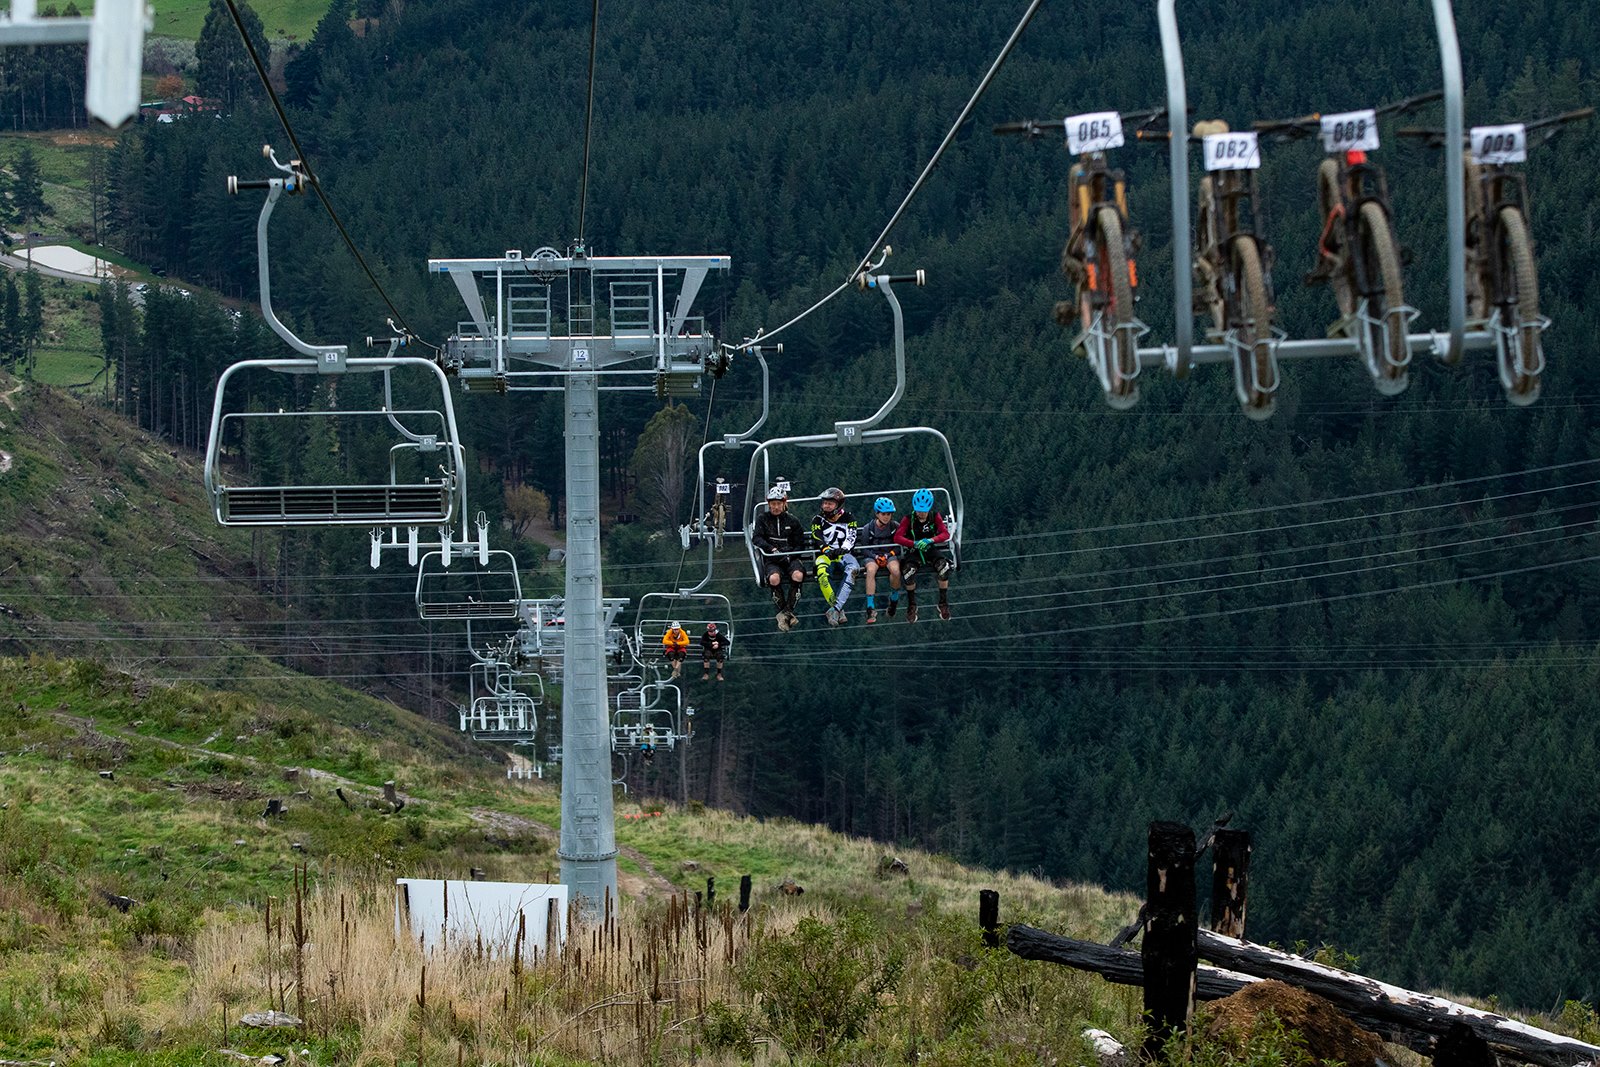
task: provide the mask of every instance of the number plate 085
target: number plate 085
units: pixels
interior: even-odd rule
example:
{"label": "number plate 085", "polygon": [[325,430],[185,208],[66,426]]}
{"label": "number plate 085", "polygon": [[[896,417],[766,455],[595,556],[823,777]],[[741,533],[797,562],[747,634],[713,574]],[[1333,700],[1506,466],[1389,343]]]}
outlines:
{"label": "number plate 085", "polygon": [[1102,151],[1122,146],[1124,139],[1120,114],[1116,112],[1099,112],[1071,116],[1064,121],[1069,151],[1075,154]]}

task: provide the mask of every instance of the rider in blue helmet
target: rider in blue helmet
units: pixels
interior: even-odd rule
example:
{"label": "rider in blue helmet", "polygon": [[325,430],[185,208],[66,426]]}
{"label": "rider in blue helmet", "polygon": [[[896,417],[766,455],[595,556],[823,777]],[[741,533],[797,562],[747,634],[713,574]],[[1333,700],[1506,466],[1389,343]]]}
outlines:
{"label": "rider in blue helmet", "polygon": [[951,618],[948,597],[949,576],[956,568],[956,561],[951,548],[951,534],[942,516],[935,508],[934,494],[929,488],[916,490],[912,499],[912,513],[900,521],[895,533],[895,541],[902,549],[901,575],[907,593],[907,623],[915,623],[918,618],[916,599],[916,580],[922,566],[932,566],[938,579],[938,612],[941,619],[947,621]]}
{"label": "rider in blue helmet", "polygon": [[862,562],[866,575],[866,623],[871,624],[877,621],[876,598],[876,576],[881,569],[887,572],[891,588],[887,607],[888,615],[894,616],[898,606],[902,584],[899,556],[900,548],[895,542],[896,523],[894,502],[889,497],[879,497],[874,501],[874,519],[861,528],[857,538],[856,551]]}

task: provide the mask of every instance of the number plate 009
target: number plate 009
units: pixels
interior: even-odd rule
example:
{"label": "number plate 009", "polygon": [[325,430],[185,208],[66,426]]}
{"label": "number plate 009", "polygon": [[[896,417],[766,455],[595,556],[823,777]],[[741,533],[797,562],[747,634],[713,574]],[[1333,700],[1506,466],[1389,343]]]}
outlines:
{"label": "number plate 009", "polygon": [[1527,144],[1525,124],[1518,124],[1473,127],[1470,132],[1471,155],[1474,162],[1480,164],[1504,164],[1525,162]]}

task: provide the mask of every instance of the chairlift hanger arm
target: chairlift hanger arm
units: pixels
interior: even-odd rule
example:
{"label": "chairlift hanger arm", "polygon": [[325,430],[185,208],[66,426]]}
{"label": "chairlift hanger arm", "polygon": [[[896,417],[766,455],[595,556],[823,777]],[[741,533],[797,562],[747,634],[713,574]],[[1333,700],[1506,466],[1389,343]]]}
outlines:
{"label": "chairlift hanger arm", "polygon": [[873,287],[882,292],[892,309],[896,379],[895,386],[890,396],[875,414],[865,420],[846,420],[834,423],[840,443],[853,443],[861,432],[873,429],[893,410],[903,396],[906,379],[903,313],[899,302],[893,291],[893,282],[905,282],[920,287],[925,284],[925,272],[919,268],[914,273],[899,275],[879,274],[873,275],[864,273],[857,275],[857,286],[863,291]]}
{"label": "chairlift hanger arm", "polygon": [[286,192],[296,196],[303,191],[309,180],[298,159],[286,164],[279,162],[270,146],[263,146],[263,156],[288,177],[256,180],[242,180],[235,176],[228,176],[227,187],[229,194],[237,195],[241,190],[266,189],[267,195],[258,218],[257,232],[260,303],[263,316],[275,333],[297,351],[316,360],[315,370],[326,373],[342,373],[345,369],[348,352],[348,346],[312,345],[300,339],[281,322],[272,308],[269,260],[268,224],[278,199]]}

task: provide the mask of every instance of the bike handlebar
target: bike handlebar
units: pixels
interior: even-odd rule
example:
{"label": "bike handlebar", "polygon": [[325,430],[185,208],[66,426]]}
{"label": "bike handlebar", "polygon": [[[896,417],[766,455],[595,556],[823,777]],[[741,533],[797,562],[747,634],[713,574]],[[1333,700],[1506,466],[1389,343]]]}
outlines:
{"label": "bike handlebar", "polygon": [[[1318,112],[1293,118],[1278,120],[1262,120],[1252,123],[1252,128],[1258,132],[1288,140],[1297,140],[1320,132],[1323,113]],[[1442,98],[1443,90],[1435,90],[1376,107],[1372,110],[1379,116],[1401,114]]]}
{"label": "bike handlebar", "polygon": [[[992,128],[995,135],[1018,134],[1031,140],[1063,130],[1066,120],[1073,116],[1064,116],[1060,118],[1043,120],[1027,119],[997,124]],[[1118,113],[1125,125],[1133,125],[1137,137],[1138,131],[1167,115],[1167,108],[1158,108],[1149,110]]]}
{"label": "bike handlebar", "polygon": [[[1596,108],[1591,106],[1558,114],[1524,124],[1526,131],[1531,134],[1537,131],[1543,134],[1538,143],[1546,143],[1560,132],[1560,127],[1571,122],[1589,118],[1595,114]],[[1396,131],[1398,136],[1423,140],[1428,147],[1443,147],[1447,133],[1440,128],[1406,127]]]}

